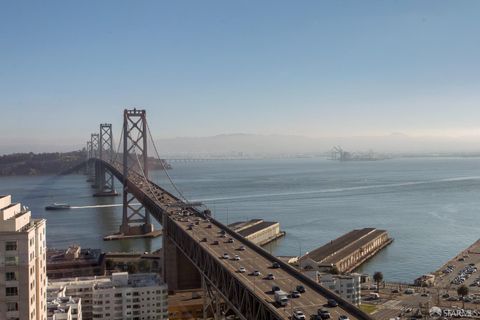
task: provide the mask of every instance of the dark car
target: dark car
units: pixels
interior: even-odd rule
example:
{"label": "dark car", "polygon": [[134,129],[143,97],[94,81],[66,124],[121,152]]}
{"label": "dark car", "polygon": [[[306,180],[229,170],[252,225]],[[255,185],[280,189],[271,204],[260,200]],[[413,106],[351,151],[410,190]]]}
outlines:
{"label": "dark car", "polygon": [[302,285],[297,285],[296,290],[297,291],[301,293],[305,293],[305,291],[306,291],[304,286]]}
{"label": "dark car", "polygon": [[212,245],[217,245],[220,243],[216,240],[212,242]]}
{"label": "dark car", "polygon": [[292,298],[300,298],[301,294],[297,291],[292,291],[290,295]]}
{"label": "dark car", "polygon": [[212,226],[213,225],[209,224],[208,223],[207,228],[212,228]]}
{"label": "dark car", "polygon": [[278,286],[272,286],[272,292],[275,293],[275,292],[280,290],[280,287]]}
{"label": "dark car", "polygon": [[228,243],[232,243],[235,241],[231,238],[230,238],[225,242]]}
{"label": "dark car", "polygon": [[277,262],[273,262],[272,264],[272,268],[277,269],[275,268],[280,268],[280,264]]}
{"label": "dark car", "polygon": [[205,237],[201,239],[201,242],[207,242],[207,237],[206,239]]}
{"label": "dark car", "polygon": [[322,308],[317,310],[317,313],[321,320],[322,319],[330,319],[331,317],[330,312],[326,309]]}
{"label": "dark car", "polygon": [[337,301],[333,299],[328,299],[327,303],[328,307],[337,307],[338,305]]}

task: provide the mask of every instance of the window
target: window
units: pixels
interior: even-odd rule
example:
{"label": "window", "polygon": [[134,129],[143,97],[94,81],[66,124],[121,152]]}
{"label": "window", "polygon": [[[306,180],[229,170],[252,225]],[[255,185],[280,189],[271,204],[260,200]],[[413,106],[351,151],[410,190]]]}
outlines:
{"label": "window", "polygon": [[5,277],[7,282],[8,281],[13,281],[17,279],[16,274],[16,272],[6,272]]}
{"label": "window", "polygon": [[7,302],[7,311],[18,311],[18,303],[14,302]]}
{"label": "window", "polygon": [[15,241],[7,241],[5,245],[5,250],[8,251],[16,251],[17,249],[17,242]]}
{"label": "window", "polygon": [[6,287],[6,296],[17,296],[18,294],[18,288],[16,287]]}
{"label": "window", "polygon": [[17,265],[18,263],[18,257],[14,256],[9,256],[5,257],[5,264],[8,265]]}

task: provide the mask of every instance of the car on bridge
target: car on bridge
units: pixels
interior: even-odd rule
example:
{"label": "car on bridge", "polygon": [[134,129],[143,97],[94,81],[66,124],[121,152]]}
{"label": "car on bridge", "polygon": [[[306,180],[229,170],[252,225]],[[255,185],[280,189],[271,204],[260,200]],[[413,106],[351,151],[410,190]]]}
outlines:
{"label": "car on bridge", "polygon": [[294,312],[292,316],[293,319],[298,320],[305,320],[306,318],[303,312],[304,311],[298,310],[294,311]]}
{"label": "car on bridge", "polygon": [[234,255],[234,258],[233,256],[232,260],[239,261],[240,259],[239,255]]}
{"label": "car on bridge", "polygon": [[243,251],[245,251],[245,247],[246,246],[242,245],[236,250]]}
{"label": "car on bridge", "polygon": [[274,280],[275,278],[275,276],[271,273],[270,273],[264,278],[267,280]]}
{"label": "car on bridge", "polygon": [[258,270],[254,270],[251,274],[253,276],[260,276],[261,274]]}
{"label": "car on bridge", "polygon": [[239,273],[245,273],[246,271],[247,270],[243,267],[240,267],[238,270]]}
{"label": "car on bridge", "polygon": [[223,255],[223,259],[228,259],[226,260],[230,259],[230,257],[228,253],[224,253]]}

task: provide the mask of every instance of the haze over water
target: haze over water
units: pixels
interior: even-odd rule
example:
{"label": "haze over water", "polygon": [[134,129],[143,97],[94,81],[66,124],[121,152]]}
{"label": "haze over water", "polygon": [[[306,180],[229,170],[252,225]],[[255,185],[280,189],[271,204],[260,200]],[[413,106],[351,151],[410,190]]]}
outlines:
{"label": "haze over water", "polygon": [[[412,158],[365,162],[337,162],[320,159],[299,159],[173,163],[174,169],[168,172],[189,200],[200,200],[209,205],[218,220],[230,223],[241,220],[255,218],[279,221],[288,235],[266,249],[277,255],[297,255],[313,249],[355,228],[372,227],[386,229],[396,241],[364,265],[359,271],[366,272],[383,271],[386,280],[409,281],[422,274],[435,269],[479,238],[478,213],[480,209],[480,158]],[[121,207],[80,208],[67,211],[44,211],[44,206],[53,202],[67,202],[73,206],[89,206],[121,203],[121,198],[92,198],[92,190],[82,174],[57,177],[0,177],[0,194],[12,194],[15,201],[19,201],[31,208],[34,216],[47,218],[48,247],[64,247],[76,242],[84,247],[101,248],[107,251],[151,251],[161,247],[161,239],[108,242],[101,240],[104,235],[117,231],[121,218]],[[171,189],[163,172],[151,172],[152,179],[161,185]]]}

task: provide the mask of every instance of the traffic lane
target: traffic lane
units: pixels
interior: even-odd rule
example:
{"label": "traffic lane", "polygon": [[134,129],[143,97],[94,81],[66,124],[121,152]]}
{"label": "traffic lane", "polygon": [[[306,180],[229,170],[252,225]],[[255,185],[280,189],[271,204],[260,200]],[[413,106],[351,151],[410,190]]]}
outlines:
{"label": "traffic lane", "polygon": [[[291,299],[291,310],[301,309],[307,314],[315,314],[318,308],[324,307],[326,304],[326,298],[318,299],[318,295],[312,291],[308,290],[307,293],[304,293],[302,298]],[[263,266],[256,261],[254,261],[259,259],[257,254],[247,249],[239,254],[243,259],[249,261],[243,265],[246,269],[251,272],[250,269],[259,271],[264,275],[271,273],[275,274],[283,271],[285,273],[285,271],[281,269],[270,269],[270,261],[262,257],[268,264],[267,266]],[[227,253],[230,255],[234,255],[235,253],[232,254],[228,251],[237,249],[230,243],[219,242],[219,250],[214,250],[218,258],[224,261],[227,265],[230,265],[233,272],[237,271],[240,264],[234,265],[231,260],[222,259],[223,253]],[[253,278],[253,280],[244,276],[243,278],[248,282],[253,283],[254,290],[257,288],[265,293],[271,291],[271,286],[274,285],[274,280],[257,279],[258,277]],[[282,290],[289,292],[296,287],[295,283],[296,279],[288,275],[289,276],[276,283],[283,283],[278,286],[286,288],[290,285],[292,289]],[[332,308],[330,311],[333,317],[349,314],[338,308]],[[211,236],[212,234],[218,238],[223,239],[227,239],[219,237],[220,233],[219,234],[220,229],[207,229],[215,232],[208,232],[207,234]],[[206,233],[199,231],[197,235],[203,236]],[[277,278],[282,275],[276,274]],[[317,300],[325,300],[323,301],[315,301]],[[272,296],[272,301],[275,299]],[[249,253],[251,255],[248,259]]]}
{"label": "traffic lane", "polygon": [[[238,269],[239,265],[232,264],[231,260],[222,259],[224,252],[230,255],[239,254],[230,252],[239,246],[234,243],[225,243],[226,238],[220,237],[220,229],[216,227],[201,229],[201,224],[195,225],[192,230],[186,231],[197,231],[192,233],[199,239],[204,236],[208,238],[217,238],[219,242],[218,249],[214,249],[215,246],[205,245],[216,255],[219,260],[223,260],[226,265],[231,267],[230,270],[234,272]],[[277,274],[277,277],[286,276],[282,281],[284,287],[288,287],[287,282],[294,289],[293,283],[297,280],[281,268],[276,271],[270,268],[272,262],[248,249],[240,252],[239,256],[243,257],[243,260],[247,259],[250,263],[244,263],[246,268],[260,271],[264,275],[270,273]],[[300,298],[292,299],[291,308],[293,310],[301,308],[307,315],[312,314],[316,314],[317,309],[326,305],[326,298],[320,296],[316,293],[308,289],[306,294],[302,295],[304,299]],[[258,279],[256,276],[253,280],[244,276],[243,279],[248,282],[253,289],[259,288],[260,292],[266,293],[271,291],[273,280]],[[330,311],[333,317],[349,314],[340,308],[332,308]],[[188,225],[190,222],[183,222]],[[287,292],[292,290],[283,290]]]}

